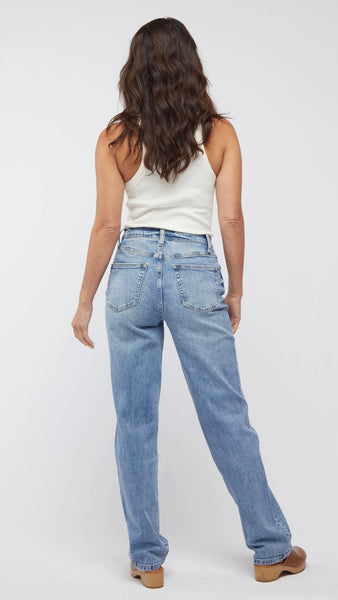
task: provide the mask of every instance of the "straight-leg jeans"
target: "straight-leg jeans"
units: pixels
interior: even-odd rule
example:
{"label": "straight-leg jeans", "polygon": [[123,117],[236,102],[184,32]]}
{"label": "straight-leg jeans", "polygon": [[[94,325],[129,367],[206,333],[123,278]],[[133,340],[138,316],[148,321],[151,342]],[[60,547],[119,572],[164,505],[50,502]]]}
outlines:
{"label": "straight-leg jeans", "polygon": [[254,551],[253,564],[273,564],[281,561],[291,553],[291,532],[285,517],[268,483],[260,452],[258,434],[249,421],[247,402],[242,391],[233,332],[228,311],[229,305],[224,302],[225,290],[221,267],[209,234],[200,235],[150,227],[123,229],[111,267],[105,294],[105,311],[110,360],[112,390],[116,414],[115,452],[121,499],[129,537],[129,557],[138,570],[152,570],[161,567],[169,551],[168,539],[160,533],[158,493],[158,416],[165,321],[171,333],[202,430],[214,461],[238,509],[246,545]]}

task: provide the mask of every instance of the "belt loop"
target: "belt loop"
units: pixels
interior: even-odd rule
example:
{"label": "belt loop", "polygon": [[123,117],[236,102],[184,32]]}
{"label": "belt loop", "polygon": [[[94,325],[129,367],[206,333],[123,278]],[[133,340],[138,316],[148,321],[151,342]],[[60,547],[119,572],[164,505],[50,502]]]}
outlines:
{"label": "belt loop", "polygon": [[211,239],[209,234],[206,234],[206,235],[208,246],[207,251],[209,255],[211,252]]}
{"label": "belt loop", "polygon": [[165,235],[165,230],[164,228],[160,228],[160,233],[159,244],[161,247],[164,243]]}
{"label": "belt loop", "polygon": [[121,232],[126,231],[126,228],[122,228],[120,231],[119,235],[118,246],[118,251],[120,247],[120,245],[124,236],[124,233],[121,240],[120,238],[121,234]]}

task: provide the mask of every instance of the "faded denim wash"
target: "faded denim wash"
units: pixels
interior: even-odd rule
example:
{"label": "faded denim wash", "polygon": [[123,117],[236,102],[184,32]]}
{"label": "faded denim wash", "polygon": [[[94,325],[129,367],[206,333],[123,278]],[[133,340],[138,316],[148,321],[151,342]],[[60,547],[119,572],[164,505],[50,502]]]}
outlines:
{"label": "faded denim wash", "polygon": [[272,564],[281,561],[291,553],[291,532],[282,510],[268,484],[259,448],[259,438],[248,417],[248,406],[241,387],[235,344],[227,305],[224,301],[225,289],[220,265],[209,234],[199,235],[149,227],[123,229],[111,267],[105,294],[106,325],[109,347],[112,389],[116,413],[115,452],[122,503],[129,536],[129,557],[139,570],[152,570],[161,567],[169,551],[168,539],[159,532],[157,436],[163,342],[165,321],[171,333],[203,433],[214,461],[238,507],[246,545],[254,551],[254,564]]}

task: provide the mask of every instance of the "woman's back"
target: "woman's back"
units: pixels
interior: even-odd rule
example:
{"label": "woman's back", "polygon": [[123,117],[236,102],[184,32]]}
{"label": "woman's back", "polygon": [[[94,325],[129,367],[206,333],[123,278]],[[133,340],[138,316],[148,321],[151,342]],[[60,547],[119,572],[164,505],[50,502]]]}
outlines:
{"label": "woman's back", "polygon": [[[198,124],[195,130],[195,139],[204,153],[191,160],[189,165],[175,180],[172,176],[169,183],[156,172],[152,173],[144,164],[144,156],[146,149],[144,145],[141,159],[135,169],[135,162],[126,157],[127,152],[126,144],[122,144],[116,151],[116,158],[119,169],[125,182],[127,218],[123,225],[124,230],[131,227],[156,227],[191,233],[213,235],[212,226],[213,203],[217,174],[221,167],[226,141],[226,133],[230,124],[225,118],[222,122],[214,119],[214,126],[206,148],[203,143],[202,125]],[[114,133],[118,131],[119,125],[117,124]]]}
{"label": "woman's back", "polygon": [[125,183],[127,198],[126,207],[129,214],[123,228],[136,227],[156,227],[185,232],[201,234],[212,234],[212,219],[214,188],[216,178],[203,147],[201,126],[199,125],[194,133],[197,143],[201,144],[204,154],[199,154],[189,165],[187,169],[180,173],[175,181],[166,181],[156,172],[152,173],[146,168],[142,159],[138,169],[132,178]]}

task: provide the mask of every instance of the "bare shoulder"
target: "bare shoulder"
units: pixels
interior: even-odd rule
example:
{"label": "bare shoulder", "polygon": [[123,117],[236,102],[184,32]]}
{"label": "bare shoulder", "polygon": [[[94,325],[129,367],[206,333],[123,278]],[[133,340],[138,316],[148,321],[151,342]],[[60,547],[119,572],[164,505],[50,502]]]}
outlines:
{"label": "bare shoulder", "polygon": [[225,148],[233,146],[239,146],[239,142],[236,130],[234,126],[228,119],[224,118],[216,119],[216,117],[213,121],[213,132],[212,134],[214,138],[216,143]]}
{"label": "bare shoulder", "polygon": [[108,147],[109,143],[116,139],[119,136],[123,129],[123,125],[120,121],[112,124],[108,131],[106,126],[100,133],[97,142],[97,146],[98,150],[102,150],[106,149],[108,151],[115,153],[116,149],[117,149],[117,145]]}

